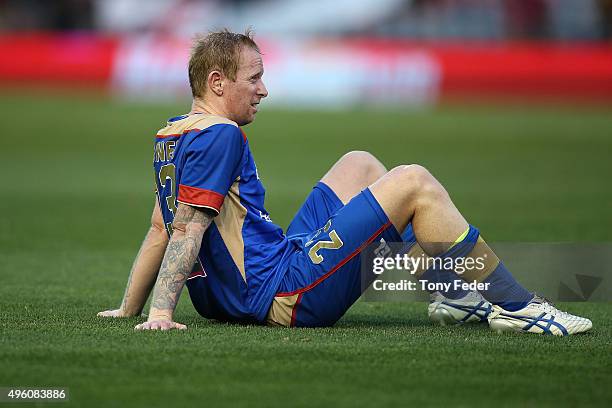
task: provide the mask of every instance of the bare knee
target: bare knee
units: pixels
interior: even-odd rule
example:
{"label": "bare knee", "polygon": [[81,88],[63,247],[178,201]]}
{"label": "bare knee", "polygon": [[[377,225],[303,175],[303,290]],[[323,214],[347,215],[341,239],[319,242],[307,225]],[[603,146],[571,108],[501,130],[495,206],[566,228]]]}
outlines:
{"label": "bare knee", "polygon": [[370,153],[363,151],[351,151],[340,158],[327,174],[323,177],[322,181],[328,183],[340,186],[342,185],[347,186],[351,196],[357,193],[383,176],[387,171],[383,164],[379,161]]}
{"label": "bare knee", "polygon": [[448,195],[445,189],[431,173],[423,166],[415,164],[405,165],[396,167],[389,172],[388,176],[393,179],[393,184],[397,186],[398,192],[403,192],[419,200],[424,200],[446,198]]}
{"label": "bare knee", "polygon": [[364,151],[351,151],[340,158],[321,180],[331,188],[337,195],[343,203],[347,203],[348,201],[362,190],[372,184],[383,176],[387,171],[383,164],[378,161],[372,154]]}
{"label": "bare knee", "polygon": [[387,176],[394,180],[398,183],[405,184],[410,187],[420,189],[430,182],[433,177],[429,171],[423,166],[416,164],[412,164],[408,165],[401,165],[390,170]]}
{"label": "bare knee", "polygon": [[342,156],[339,162],[340,163],[350,169],[353,177],[360,180],[364,187],[374,182],[384,175],[387,171],[383,164],[373,155],[371,153],[364,151],[351,151]]}

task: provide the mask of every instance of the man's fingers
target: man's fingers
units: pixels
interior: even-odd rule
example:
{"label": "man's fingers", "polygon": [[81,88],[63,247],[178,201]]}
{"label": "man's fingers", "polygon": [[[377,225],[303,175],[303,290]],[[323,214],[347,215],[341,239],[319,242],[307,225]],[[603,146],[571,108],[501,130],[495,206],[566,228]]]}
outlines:
{"label": "man's fingers", "polygon": [[135,330],[161,330],[163,331],[175,329],[182,330],[186,330],[187,326],[183,324],[177,323],[176,322],[163,320],[164,321],[155,321],[147,322],[139,324],[134,327]]}
{"label": "man's fingers", "polygon": [[120,311],[118,310],[105,310],[107,311],[102,311],[98,313],[97,314],[98,317],[119,317],[120,315]]}

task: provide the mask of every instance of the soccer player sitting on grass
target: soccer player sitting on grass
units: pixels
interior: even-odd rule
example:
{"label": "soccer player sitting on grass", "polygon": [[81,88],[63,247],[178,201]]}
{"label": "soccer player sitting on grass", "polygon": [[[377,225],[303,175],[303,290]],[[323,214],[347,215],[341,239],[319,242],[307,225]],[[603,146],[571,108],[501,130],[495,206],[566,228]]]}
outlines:
{"label": "soccer player sitting on grass", "polygon": [[[190,113],[169,119],[167,125],[157,133],[154,146],[154,166],[157,195],[150,229],[134,262],[120,309],[99,312],[100,316],[125,317],[140,314],[152,289],[153,295],[148,320],[136,326],[138,330],[186,329],[185,325],[175,322],[173,316],[182,288],[187,285],[193,305],[203,317],[224,321],[297,327],[332,326],[360,296],[366,285],[362,284],[360,251],[370,243],[410,242],[412,254],[424,253],[446,259],[479,255],[486,259],[485,268],[466,270],[460,277],[466,281],[488,283],[488,289],[479,292],[460,290],[433,293],[429,310],[431,318],[444,323],[487,319],[492,329],[566,335],[587,331],[593,326],[589,320],[562,312],[546,301],[530,293],[517,282],[482,239],[477,229],[466,222],[441,184],[423,167],[416,165],[399,166],[389,171],[368,152],[351,152],[342,157],[315,186],[285,233],[272,222],[264,207],[265,190],[259,178],[247,138],[240,128],[254,120],[260,101],[269,94],[262,80],[264,71],[261,53],[250,35],[220,31],[195,40],[189,64],[189,79],[194,100]],[[421,278],[437,281],[453,281],[457,274],[433,270],[418,271]]]}

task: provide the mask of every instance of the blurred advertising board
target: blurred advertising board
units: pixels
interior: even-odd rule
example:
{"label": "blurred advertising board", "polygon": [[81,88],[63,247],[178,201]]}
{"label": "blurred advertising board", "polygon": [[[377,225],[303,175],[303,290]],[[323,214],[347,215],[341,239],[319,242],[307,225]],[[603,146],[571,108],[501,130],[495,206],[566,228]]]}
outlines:
{"label": "blurred advertising board", "polygon": [[[405,104],[428,105],[445,98],[475,98],[506,97],[612,101],[612,46],[600,43],[435,43],[364,38],[283,40],[258,38],[264,55],[265,81],[271,94],[267,103],[281,106],[332,107]],[[145,99],[149,101],[189,97],[187,70],[189,39],[155,35],[128,37],[103,37],[90,34],[34,34],[5,34],[0,37],[0,83],[35,86],[41,84],[102,87],[124,97]]]}

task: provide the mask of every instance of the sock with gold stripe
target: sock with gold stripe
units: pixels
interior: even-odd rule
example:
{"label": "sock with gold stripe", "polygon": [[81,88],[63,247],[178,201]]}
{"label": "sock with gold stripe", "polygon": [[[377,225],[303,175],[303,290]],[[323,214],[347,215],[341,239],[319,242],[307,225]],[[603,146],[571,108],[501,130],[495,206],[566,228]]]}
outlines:
{"label": "sock with gold stripe", "polygon": [[[437,288],[445,287],[449,289],[445,289],[431,290],[428,292],[432,293],[436,291],[440,292],[445,297],[451,299],[459,299],[464,297],[470,292],[454,284],[455,281],[461,281],[461,279],[454,271],[450,271],[433,268],[429,268],[419,276],[419,279],[432,283],[447,284],[445,285],[436,285]],[[411,224],[408,225],[402,235],[402,239],[407,243],[411,245],[407,249],[411,248],[412,245],[418,245]]]}
{"label": "sock with gold stripe", "polygon": [[[433,268],[417,273],[424,280],[453,282],[456,276],[467,282],[480,282],[486,284],[485,289],[479,290],[485,299],[509,311],[515,311],[524,307],[533,299],[533,295],[518,283],[481,236],[478,229],[471,225],[447,251],[434,257],[443,260],[442,264],[447,265],[449,260],[453,260],[454,272],[439,267],[439,263]],[[449,293],[456,299],[465,295],[466,294]],[[420,249],[413,248],[408,252],[414,256]],[[408,230],[403,233],[409,239]],[[459,258],[464,258],[464,262],[459,262]],[[472,259],[468,266],[467,259]],[[410,228],[410,233],[414,236]]]}
{"label": "sock with gold stripe", "polygon": [[509,311],[516,311],[526,306],[533,298],[533,294],[528,291],[521,285],[515,279],[480,235],[478,229],[470,225],[464,239],[460,242],[455,244],[446,254],[440,255],[445,258],[449,252],[455,258],[457,253],[466,258],[472,258],[478,267],[464,268],[460,276],[468,282],[477,281],[485,284],[485,289],[479,290],[485,299]]}

